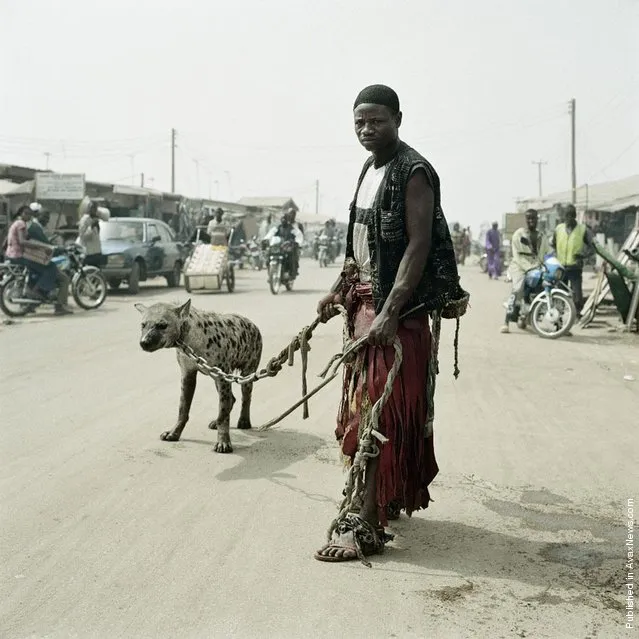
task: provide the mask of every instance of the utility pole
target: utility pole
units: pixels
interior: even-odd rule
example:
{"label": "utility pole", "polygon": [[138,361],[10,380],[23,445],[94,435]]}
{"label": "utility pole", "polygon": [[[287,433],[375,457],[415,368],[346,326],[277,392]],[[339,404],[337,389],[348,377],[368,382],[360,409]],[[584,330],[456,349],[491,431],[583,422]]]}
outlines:
{"label": "utility pole", "polygon": [[145,188],[144,187],[145,176],[143,172],[140,175],[140,184],[141,188]]}
{"label": "utility pole", "polygon": [[318,215],[319,213],[319,180],[316,180],[315,185],[315,214]]}
{"label": "utility pole", "polygon": [[171,192],[175,194],[175,160],[176,138],[176,131],[173,127],[171,130]]}
{"label": "utility pole", "polygon": [[577,194],[576,161],[576,101],[573,97],[569,104],[569,111],[571,118],[571,180],[572,204],[576,206]]}
{"label": "utility pole", "polygon": [[542,166],[544,165],[548,165],[546,161],[541,160],[539,161],[532,161],[532,164],[536,164],[538,167],[538,189],[540,199],[543,195],[542,180]]}
{"label": "utility pole", "polygon": [[46,158],[46,170],[49,170],[49,162],[51,154],[50,152],[45,152],[44,154]]}

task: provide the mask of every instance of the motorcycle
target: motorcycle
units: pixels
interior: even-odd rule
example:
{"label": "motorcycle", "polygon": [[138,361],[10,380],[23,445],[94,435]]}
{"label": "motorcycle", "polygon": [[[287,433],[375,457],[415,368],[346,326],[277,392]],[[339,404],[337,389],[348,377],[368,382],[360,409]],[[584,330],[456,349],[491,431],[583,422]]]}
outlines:
{"label": "motorcycle", "polygon": [[318,261],[320,267],[327,267],[329,262],[329,257],[328,259],[329,251],[329,237],[321,236],[318,243]]}
{"label": "motorcycle", "polygon": [[554,255],[547,255],[542,264],[527,271],[524,279],[523,300],[517,321],[518,327],[524,329],[529,322],[538,336],[548,339],[557,339],[569,332],[577,319],[577,311],[574,303],[571,289],[562,280],[564,273],[564,267]]}
{"label": "motorcycle", "polygon": [[320,267],[325,267],[335,262],[337,255],[337,243],[335,239],[323,235],[319,237],[318,246],[318,261]]}
{"label": "motorcycle", "polygon": [[229,255],[229,263],[235,268],[243,269],[246,262],[247,248],[244,240],[240,240],[238,244],[229,245],[228,249]]}
{"label": "motorcycle", "polygon": [[335,263],[338,253],[338,244],[336,238],[330,238],[328,248],[328,259],[330,264]]}
{"label": "motorcycle", "polygon": [[[94,266],[84,266],[85,252],[83,247],[75,243],[67,247],[56,247],[51,261],[69,276],[70,282],[70,291],[76,304],[81,308],[87,310],[93,310],[99,308],[105,301],[107,294],[107,282],[101,270]],[[5,262],[0,267],[2,274],[0,281],[0,308],[9,317],[21,317],[34,310],[41,305],[56,305],[57,290],[52,291],[46,300],[33,299],[27,296],[28,289],[35,283],[35,277],[26,266]]]}
{"label": "motorcycle", "polygon": [[262,270],[263,266],[263,256],[262,251],[254,237],[248,242],[248,248],[249,262],[253,269],[258,271]]}
{"label": "motorcycle", "polygon": [[293,273],[293,259],[294,243],[291,239],[283,241],[279,236],[273,236],[270,240],[268,247],[268,277],[269,287],[273,295],[278,294],[283,284],[288,292],[292,290],[295,277]]}

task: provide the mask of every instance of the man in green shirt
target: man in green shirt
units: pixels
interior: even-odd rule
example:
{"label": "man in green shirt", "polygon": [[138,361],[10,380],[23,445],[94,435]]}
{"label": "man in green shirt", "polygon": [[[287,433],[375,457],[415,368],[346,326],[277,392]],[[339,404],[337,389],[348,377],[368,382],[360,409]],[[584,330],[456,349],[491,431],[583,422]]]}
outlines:
{"label": "man in green shirt", "polygon": [[578,224],[575,206],[568,204],[564,210],[564,222],[557,226],[551,240],[551,247],[555,250],[557,258],[562,264],[564,268],[564,278],[570,285],[577,310],[579,314],[584,306],[583,285],[583,277],[584,257],[587,247],[592,248],[594,241],[593,234],[585,224]]}

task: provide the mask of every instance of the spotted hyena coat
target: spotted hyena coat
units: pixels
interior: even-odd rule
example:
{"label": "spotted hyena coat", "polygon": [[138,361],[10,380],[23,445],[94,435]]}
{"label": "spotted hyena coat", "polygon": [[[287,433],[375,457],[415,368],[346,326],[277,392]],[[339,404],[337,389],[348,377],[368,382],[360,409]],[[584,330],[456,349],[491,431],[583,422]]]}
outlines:
{"label": "spotted hyena coat", "polygon": [[[179,340],[190,347],[211,366],[215,366],[228,373],[238,372],[243,375],[253,374],[258,368],[262,351],[262,336],[257,326],[245,317],[234,314],[221,314],[193,309],[190,300],[181,306],[160,303],[147,307],[142,304],[135,304],[136,308],[142,315],[140,346],[149,353],[162,348],[175,348]],[[175,427],[161,434],[161,439],[167,441],[178,441],[188,420],[196,385],[198,370],[193,362],[177,347],[177,358],[181,372],[181,393],[178,418]],[[230,436],[230,415],[235,400],[230,382],[216,380],[219,402],[218,417],[209,423],[209,428],[217,431],[217,441],[213,449],[220,453],[229,453],[233,451]],[[244,384],[241,388],[242,397],[241,410],[237,428],[251,429],[250,409],[253,384]]]}

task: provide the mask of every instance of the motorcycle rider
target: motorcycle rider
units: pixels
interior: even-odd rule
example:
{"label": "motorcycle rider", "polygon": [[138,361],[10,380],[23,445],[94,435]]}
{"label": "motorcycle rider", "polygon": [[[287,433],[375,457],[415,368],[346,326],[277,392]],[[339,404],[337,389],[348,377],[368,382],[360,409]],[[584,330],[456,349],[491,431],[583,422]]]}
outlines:
{"label": "motorcycle rider", "polygon": [[[58,270],[54,263],[50,262],[46,265],[41,264],[24,257],[25,242],[27,241],[27,223],[32,219],[33,209],[27,205],[23,205],[17,211],[7,236],[5,256],[11,263],[18,264],[26,267],[38,276],[33,289],[26,292],[27,297],[40,301],[45,300],[53,290],[56,284]],[[68,314],[64,308],[56,305],[56,314]]]}
{"label": "motorcycle rider", "polygon": [[[45,230],[50,220],[50,212],[34,202],[30,207],[32,211],[36,212],[27,229],[27,239],[33,240],[54,246],[50,239],[46,234]],[[66,314],[72,314],[72,310],[68,308],[68,301],[70,282],[70,278],[52,262],[49,263],[56,269],[56,276],[58,288],[57,302],[55,308],[55,313],[59,315]]]}
{"label": "motorcycle rider", "polygon": [[538,230],[538,212],[534,209],[528,209],[525,214],[526,226],[516,230],[511,241],[511,260],[508,270],[512,283],[512,290],[508,301],[505,322],[500,331],[505,334],[510,332],[509,325],[511,321],[518,322],[524,286],[526,272],[540,264],[548,250],[548,245],[545,237]]}
{"label": "motorcycle rider", "polygon": [[319,248],[321,233],[315,233],[315,234],[312,241],[312,256],[314,260],[317,260],[319,256]]}
{"label": "motorcycle rider", "polygon": [[279,226],[272,228],[267,234],[263,242],[267,246],[272,237],[276,236],[280,237],[283,242],[288,241],[292,242],[294,247],[292,256],[293,262],[293,277],[296,278],[299,273],[299,247],[301,247],[303,236],[297,225],[293,225],[288,213],[285,213],[282,217]]}
{"label": "motorcycle rider", "polygon": [[296,221],[297,210],[291,206],[288,210],[288,217],[296,235],[296,240],[294,246],[295,276],[296,277],[299,270],[299,262],[301,250],[304,242],[304,227],[302,223]]}
{"label": "motorcycle rider", "polygon": [[331,218],[325,222],[325,224],[320,234],[319,242],[326,241],[327,243],[327,252],[329,261],[333,262],[336,257],[335,253],[336,227],[335,219]]}

